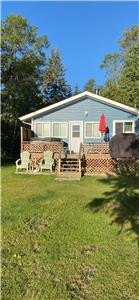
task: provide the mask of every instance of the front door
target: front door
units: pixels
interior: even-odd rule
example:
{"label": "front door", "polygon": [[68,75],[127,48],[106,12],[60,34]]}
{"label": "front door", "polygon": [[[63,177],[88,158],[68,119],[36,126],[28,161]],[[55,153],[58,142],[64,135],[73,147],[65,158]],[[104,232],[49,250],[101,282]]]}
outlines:
{"label": "front door", "polygon": [[79,121],[71,121],[70,124],[69,128],[70,130],[70,135],[69,133],[70,139],[69,143],[70,147],[70,150],[76,152],[74,153],[79,153],[80,143],[83,142],[83,122]]}

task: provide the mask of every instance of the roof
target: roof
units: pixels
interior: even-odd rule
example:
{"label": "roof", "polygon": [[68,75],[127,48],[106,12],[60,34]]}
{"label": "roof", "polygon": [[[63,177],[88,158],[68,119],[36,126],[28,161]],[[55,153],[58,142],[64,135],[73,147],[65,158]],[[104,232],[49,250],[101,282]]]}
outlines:
{"label": "roof", "polygon": [[68,104],[76,102],[76,101],[84,99],[85,97],[89,97],[89,98],[114,107],[129,112],[133,114],[138,115],[138,113],[137,109],[134,108],[126,105],[109,99],[93,93],[86,91],[84,91],[84,92],[66,99],[62,100],[59,102],[48,106],[33,112],[20,117],[19,119],[22,121],[25,121],[33,117],[41,114],[46,112],[46,113],[57,108],[59,108],[67,105]]}

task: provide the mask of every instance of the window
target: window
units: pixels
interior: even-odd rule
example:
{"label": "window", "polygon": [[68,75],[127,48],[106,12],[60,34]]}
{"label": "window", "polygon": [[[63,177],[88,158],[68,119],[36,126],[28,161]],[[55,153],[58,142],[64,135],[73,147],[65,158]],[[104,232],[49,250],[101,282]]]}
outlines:
{"label": "window", "polygon": [[124,132],[126,133],[133,132],[133,122],[125,122],[124,125]]}
{"label": "window", "polygon": [[46,122],[48,123],[44,122],[46,123],[41,122],[39,123],[40,122],[36,123],[36,133],[38,137],[50,137],[50,123]]}
{"label": "window", "polygon": [[119,133],[123,133],[123,124],[124,126],[123,122],[116,122],[115,125],[115,134]]}
{"label": "window", "polygon": [[85,137],[88,138],[100,138],[99,126],[99,122],[88,122],[86,123],[85,124]]}
{"label": "window", "polygon": [[72,137],[80,137],[80,125],[72,125]]}
{"label": "window", "polygon": [[132,121],[114,121],[114,134],[127,133],[133,133],[134,131],[134,122]]}
{"label": "window", "polygon": [[53,137],[66,138],[67,138],[67,123],[62,122],[64,123],[59,123],[55,122],[57,123],[53,123]]}

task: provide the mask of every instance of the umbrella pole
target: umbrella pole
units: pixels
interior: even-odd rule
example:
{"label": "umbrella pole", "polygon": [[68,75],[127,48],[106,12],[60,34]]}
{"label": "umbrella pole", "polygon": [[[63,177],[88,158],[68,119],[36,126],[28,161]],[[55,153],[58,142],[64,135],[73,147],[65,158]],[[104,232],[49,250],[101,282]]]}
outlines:
{"label": "umbrella pole", "polygon": [[103,133],[101,133],[101,143],[103,143]]}

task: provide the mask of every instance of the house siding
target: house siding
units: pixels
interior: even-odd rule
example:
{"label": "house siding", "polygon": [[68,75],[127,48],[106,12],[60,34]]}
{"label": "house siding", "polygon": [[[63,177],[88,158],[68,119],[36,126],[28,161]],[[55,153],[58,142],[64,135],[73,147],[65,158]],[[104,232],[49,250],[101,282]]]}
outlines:
{"label": "house siding", "polygon": [[[41,122],[45,121],[52,122],[60,122],[66,121],[64,122],[75,121],[81,121],[85,122],[94,121],[99,121],[100,117],[101,114],[104,113],[106,118],[106,124],[109,128],[110,133],[110,137],[112,137],[113,133],[113,120],[134,120],[135,122],[135,131],[138,135],[139,133],[139,121],[137,121],[137,116],[131,113],[122,110],[122,109],[110,106],[110,105],[102,103],[98,101],[87,98],[86,99],[78,101],[63,107],[58,108],[53,111],[48,112],[43,114],[39,116],[34,117],[32,121],[33,121],[33,131],[36,132],[36,122]],[[85,138],[84,136],[83,141],[85,143],[100,142],[100,139],[91,138]],[[68,139],[62,139],[66,142],[68,142]],[[88,111],[88,114],[84,113]],[[69,125],[68,127],[68,133],[69,131]]]}

